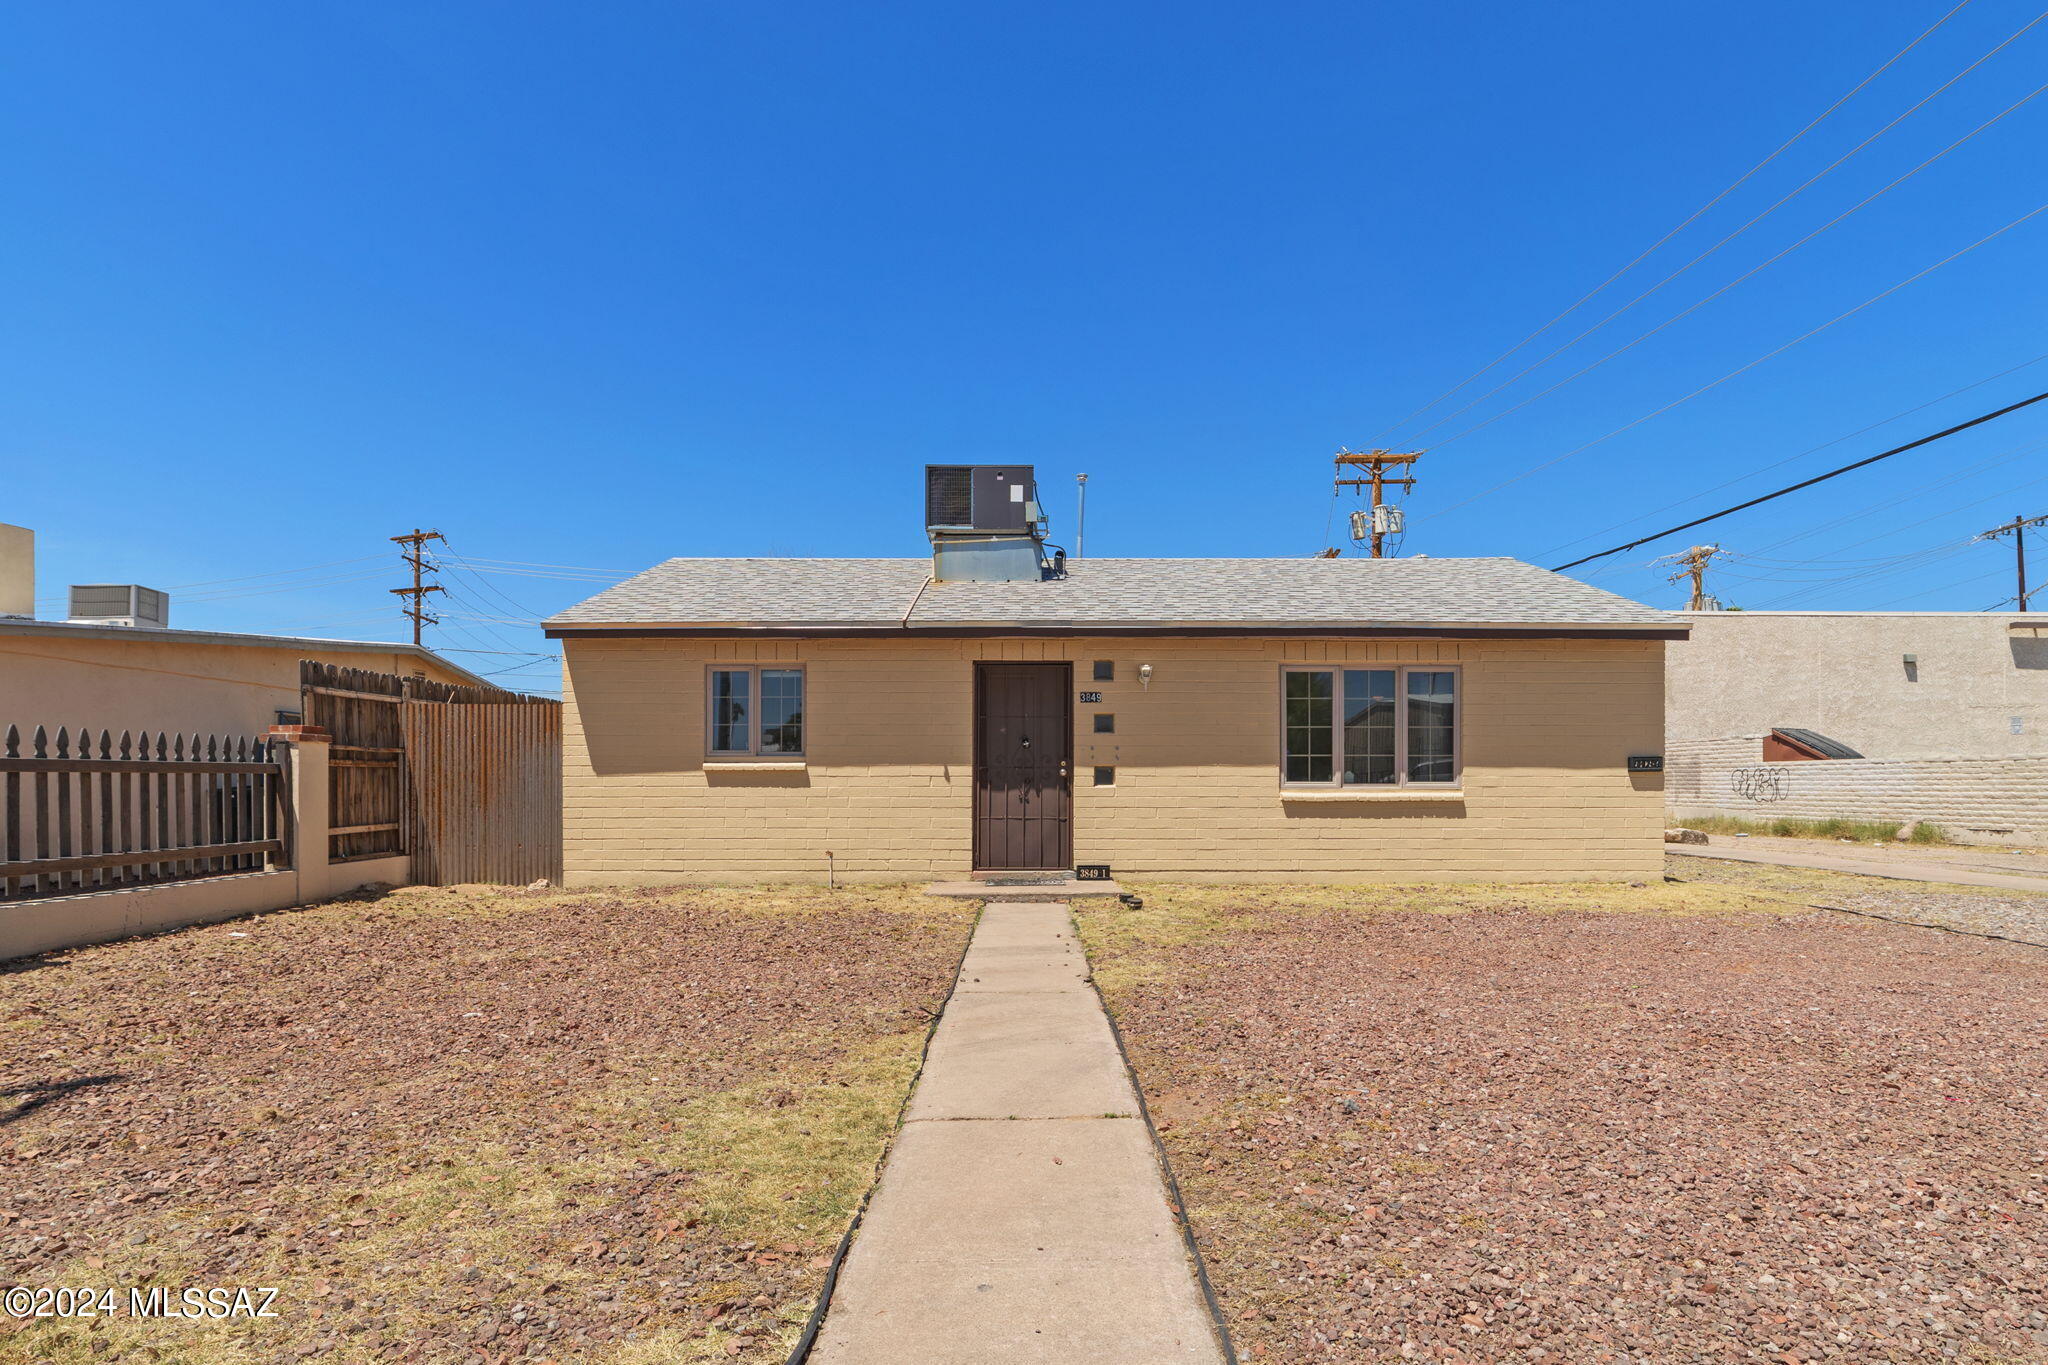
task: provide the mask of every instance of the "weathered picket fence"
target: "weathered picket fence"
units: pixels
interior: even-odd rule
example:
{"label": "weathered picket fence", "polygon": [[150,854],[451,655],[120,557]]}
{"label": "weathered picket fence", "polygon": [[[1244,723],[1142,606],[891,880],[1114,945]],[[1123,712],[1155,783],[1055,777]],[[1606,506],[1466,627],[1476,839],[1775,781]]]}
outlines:
{"label": "weathered picket fence", "polygon": [[59,728],[53,742],[41,726],[24,742],[17,726],[9,725],[0,748],[0,901],[94,892],[257,870],[282,861],[288,802],[283,767],[262,738],[139,734]]}

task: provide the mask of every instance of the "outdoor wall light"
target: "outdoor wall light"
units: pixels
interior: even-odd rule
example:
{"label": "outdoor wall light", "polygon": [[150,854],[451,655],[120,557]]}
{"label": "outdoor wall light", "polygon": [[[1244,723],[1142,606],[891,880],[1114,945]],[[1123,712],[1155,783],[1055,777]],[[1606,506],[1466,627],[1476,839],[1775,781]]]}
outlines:
{"label": "outdoor wall light", "polygon": [[1148,687],[1152,676],[1153,670],[1151,665],[1149,663],[1140,665],[1137,671],[1137,675],[1142,687]]}

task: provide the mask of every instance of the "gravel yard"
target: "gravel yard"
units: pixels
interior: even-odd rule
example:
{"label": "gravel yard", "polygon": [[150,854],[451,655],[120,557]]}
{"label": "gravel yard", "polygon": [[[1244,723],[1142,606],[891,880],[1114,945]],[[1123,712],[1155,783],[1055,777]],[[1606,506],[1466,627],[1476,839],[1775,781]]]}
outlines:
{"label": "gravel yard", "polygon": [[1957,1360],[1999,1365],[2048,1360],[2048,1060],[2039,1043],[2048,1005],[2048,951],[1799,909],[1781,885],[1743,880],[1785,869],[1745,868],[1725,881],[1628,887],[1277,888],[1148,887],[1143,909],[1085,907],[1082,930],[1166,1142],[1241,1353],[1250,1361],[1668,1362]]}
{"label": "gravel yard", "polygon": [[905,890],[659,890],[604,894],[425,888],[0,965],[0,1284],[128,1285],[281,1287],[275,1321],[0,1323],[0,1359],[15,1361],[576,1360],[634,1362],[780,1358],[821,1285],[824,1263],[892,1128],[930,1017],[947,991],[972,915]]}

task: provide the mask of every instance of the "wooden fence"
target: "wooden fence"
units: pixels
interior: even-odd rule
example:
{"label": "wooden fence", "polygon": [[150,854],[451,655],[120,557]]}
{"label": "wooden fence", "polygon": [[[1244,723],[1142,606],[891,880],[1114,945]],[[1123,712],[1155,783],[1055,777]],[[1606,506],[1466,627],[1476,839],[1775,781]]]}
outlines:
{"label": "wooden fence", "polygon": [[257,870],[283,859],[287,800],[283,768],[262,739],[139,734],[58,730],[53,746],[44,728],[37,727],[24,754],[19,729],[9,725],[0,754],[0,902],[116,889]]}
{"label": "wooden fence", "polygon": [[305,722],[325,727],[334,737],[330,766],[331,859],[336,861],[409,854],[416,882],[439,885],[463,881],[518,883],[561,877],[560,702],[511,692],[352,669],[306,660],[300,665]]}
{"label": "wooden fence", "polygon": [[400,714],[407,680],[392,675],[304,660],[301,664],[302,713],[306,724],[324,727],[333,737],[330,761],[330,860],[338,862],[385,857],[405,853],[403,735]]}
{"label": "wooden fence", "polygon": [[559,881],[562,873],[560,748],[562,711],[558,703],[513,702],[452,703],[408,702],[403,709],[408,790],[408,835],[414,881],[430,885],[483,882],[525,884],[540,879]]}

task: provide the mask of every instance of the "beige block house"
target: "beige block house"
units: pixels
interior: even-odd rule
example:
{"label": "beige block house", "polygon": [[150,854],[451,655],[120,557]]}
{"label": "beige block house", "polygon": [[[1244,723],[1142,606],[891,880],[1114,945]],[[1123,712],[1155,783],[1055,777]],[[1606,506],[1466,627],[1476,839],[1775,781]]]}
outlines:
{"label": "beige block house", "polygon": [[917,880],[1108,867],[1112,874],[1221,880],[1408,881],[1642,879],[1662,875],[1662,775],[1630,760],[1662,754],[1664,642],[1684,637],[1682,620],[1512,559],[1046,559],[1036,542],[1025,565],[989,569],[985,535],[971,564],[935,530],[933,559],[674,559],[549,620],[565,656],[565,867],[569,884],[779,880]]}

